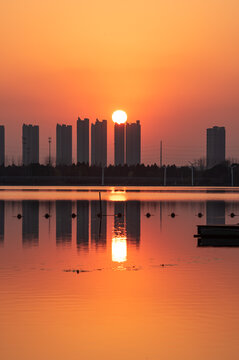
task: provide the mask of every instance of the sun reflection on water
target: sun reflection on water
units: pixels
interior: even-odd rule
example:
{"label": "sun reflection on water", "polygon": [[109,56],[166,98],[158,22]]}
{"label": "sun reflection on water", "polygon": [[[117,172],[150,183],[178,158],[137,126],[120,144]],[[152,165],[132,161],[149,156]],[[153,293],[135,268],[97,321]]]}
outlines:
{"label": "sun reflection on water", "polygon": [[112,261],[115,262],[121,263],[126,261],[127,259],[127,243],[126,238],[125,236],[121,236],[119,237],[114,237],[112,240]]}

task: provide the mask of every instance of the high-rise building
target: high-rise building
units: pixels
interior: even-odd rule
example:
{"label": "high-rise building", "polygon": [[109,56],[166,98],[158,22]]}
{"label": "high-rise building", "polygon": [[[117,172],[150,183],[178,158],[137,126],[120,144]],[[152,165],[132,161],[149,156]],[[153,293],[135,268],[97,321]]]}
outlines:
{"label": "high-rise building", "polygon": [[120,165],[124,165],[125,163],[125,123],[120,124],[116,123],[114,125],[114,162],[115,166]]}
{"label": "high-rise building", "polygon": [[22,153],[23,165],[28,166],[26,165],[35,164],[39,164],[39,126],[36,126],[23,124],[22,129]]}
{"label": "high-rise building", "polygon": [[72,126],[70,125],[61,125],[57,124],[56,131],[56,165],[72,165]]}
{"label": "high-rise building", "polygon": [[91,165],[101,166],[103,167],[107,166],[107,120],[99,121],[97,118],[95,124],[91,124]]}
{"label": "high-rise building", "polygon": [[79,116],[77,122],[77,163],[82,163],[89,164],[89,120],[90,119],[86,118],[82,121]]}
{"label": "high-rise building", "polygon": [[127,165],[135,165],[140,164],[141,160],[141,127],[139,119],[136,123],[127,123],[126,126],[126,161]]}
{"label": "high-rise building", "polygon": [[1,125],[0,128],[0,166],[4,166],[5,162],[5,130],[4,126]]}
{"label": "high-rise building", "polygon": [[210,168],[225,161],[225,127],[219,127],[215,126],[212,128],[208,128],[207,131],[207,167]]}

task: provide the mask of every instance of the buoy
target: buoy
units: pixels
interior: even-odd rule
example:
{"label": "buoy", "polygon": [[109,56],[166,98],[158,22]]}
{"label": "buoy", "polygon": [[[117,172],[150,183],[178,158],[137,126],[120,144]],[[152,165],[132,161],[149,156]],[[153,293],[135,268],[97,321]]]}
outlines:
{"label": "buoy", "polygon": [[152,217],[151,216],[151,215],[148,211],[146,214],[147,219],[148,218]]}
{"label": "buoy", "polygon": [[47,213],[44,215],[46,219],[47,219],[51,216]]}
{"label": "buoy", "polygon": [[173,218],[175,217],[175,213],[173,211],[170,216]]}
{"label": "buoy", "polygon": [[19,213],[17,216],[18,219],[21,219],[22,217],[21,213],[20,215]]}
{"label": "buoy", "polygon": [[232,218],[235,217],[235,214],[232,212],[230,215]]}
{"label": "buoy", "polygon": [[119,212],[117,215],[118,218],[121,218],[122,216],[123,215]]}
{"label": "buoy", "polygon": [[72,218],[76,218],[77,215],[74,213],[72,213]]}
{"label": "buoy", "polygon": [[198,214],[199,219],[200,218],[204,215],[200,212]]}

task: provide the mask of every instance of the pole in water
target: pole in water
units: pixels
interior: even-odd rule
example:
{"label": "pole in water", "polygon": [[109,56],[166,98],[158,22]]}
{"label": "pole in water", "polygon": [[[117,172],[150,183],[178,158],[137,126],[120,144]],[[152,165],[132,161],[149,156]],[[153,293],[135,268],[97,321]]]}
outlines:
{"label": "pole in water", "polygon": [[101,192],[99,192],[99,196],[100,210],[100,217],[102,217],[102,205],[101,196]]}

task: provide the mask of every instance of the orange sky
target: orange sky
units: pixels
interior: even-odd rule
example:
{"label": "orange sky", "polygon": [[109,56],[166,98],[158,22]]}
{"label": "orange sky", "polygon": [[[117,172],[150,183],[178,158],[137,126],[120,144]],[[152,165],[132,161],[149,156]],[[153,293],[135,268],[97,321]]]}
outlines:
{"label": "orange sky", "polygon": [[239,65],[239,48],[238,44],[239,26],[238,19],[239,5],[237,0],[179,0],[150,0],[146,1],[126,0],[117,1],[107,0],[96,1],[64,0],[41,1],[37,0],[8,0],[0,3],[0,32],[1,36],[0,77],[0,122],[6,126],[7,155],[10,161],[13,155],[17,161],[21,147],[21,126],[23,122],[40,124],[41,160],[47,155],[47,137],[52,136],[55,142],[55,126],[57,122],[73,124],[75,138],[75,122],[78,115],[82,117],[87,116],[93,121],[96,117],[108,119],[109,149],[109,161],[113,161],[113,124],[110,116],[115,109],[122,108],[127,112],[129,121],[140,119],[142,126],[142,161],[149,162],[159,161],[159,139],[164,140],[165,162],[181,164],[205,154],[205,129],[213,125],[226,126],[227,136],[227,156],[239,157],[238,135],[239,131]]}

